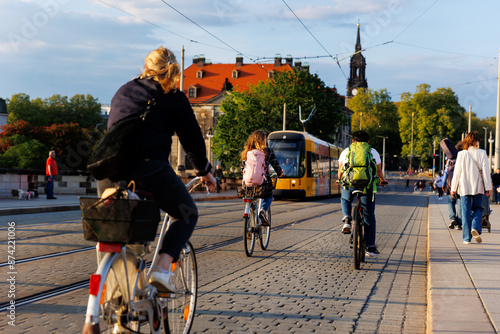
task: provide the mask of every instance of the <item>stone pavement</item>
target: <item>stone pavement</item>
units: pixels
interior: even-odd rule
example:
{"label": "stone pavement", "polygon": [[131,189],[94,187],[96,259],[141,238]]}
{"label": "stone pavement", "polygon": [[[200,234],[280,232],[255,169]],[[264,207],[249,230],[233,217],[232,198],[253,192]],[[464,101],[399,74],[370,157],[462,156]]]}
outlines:
{"label": "stone pavement", "polygon": [[449,222],[446,197],[439,201],[436,195],[429,195],[428,260],[428,333],[499,333],[500,322],[500,205],[490,205],[491,212],[490,221],[492,226],[491,233],[483,229],[481,245],[474,241],[467,245],[463,244],[462,231],[448,229]]}
{"label": "stone pavement", "polygon": [[[486,229],[482,235],[483,242],[479,244],[473,242],[467,246],[462,243],[462,231],[448,229],[447,197],[440,201],[432,192],[429,196],[428,219],[428,297],[427,333],[498,333],[500,324],[500,228],[500,206],[492,205],[490,219],[492,226],[491,234]],[[43,197],[31,200],[5,199],[0,199],[0,215],[11,215],[15,214],[51,212],[79,209],[78,195],[59,195],[57,200],[47,200]],[[237,198],[235,190],[213,194],[198,193],[192,194],[196,201]]]}

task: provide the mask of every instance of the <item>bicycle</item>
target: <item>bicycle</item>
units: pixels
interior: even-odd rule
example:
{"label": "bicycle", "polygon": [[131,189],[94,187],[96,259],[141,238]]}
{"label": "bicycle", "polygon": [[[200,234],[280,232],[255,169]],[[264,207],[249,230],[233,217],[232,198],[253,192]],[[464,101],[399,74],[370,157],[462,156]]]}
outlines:
{"label": "bicycle", "polygon": [[[367,250],[364,231],[365,224],[364,220],[363,207],[361,203],[361,198],[364,194],[363,189],[354,189],[351,194],[351,196],[357,196],[357,201],[352,210],[352,217],[353,221],[352,226],[352,233],[350,239],[350,243],[352,244],[353,254],[353,269],[358,270],[360,269],[361,262],[365,262],[366,250]],[[385,187],[389,182],[382,182],[379,184]],[[337,180],[336,183],[341,185],[341,181]]]}
{"label": "bicycle", "polygon": [[363,194],[363,190],[357,189],[352,192],[352,194],[357,196],[357,201],[354,207],[352,216],[353,220],[352,238],[353,258],[353,267],[356,271],[360,269],[360,263],[365,261],[365,257],[366,245],[364,237],[364,222],[363,209],[361,203],[361,197]]}
{"label": "bicycle", "polygon": [[[243,217],[244,221],[244,230],[243,237],[245,253],[248,257],[252,256],[255,246],[255,241],[258,236],[261,249],[266,250],[269,244],[272,220],[271,207],[267,211],[267,224],[263,224],[259,216],[259,212],[262,210],[263,200],[262,198],[255,198],[255,192],[257,191],[257,187],[244,187],[244,192],[243,200],[245,204]],[[271,176],[272,179],[276,179],[277,175],[274,172]]]}
{"label": "bicycle", "polygon": [[[98,243],[96,247],[98,266],[96,273],[91,275],[89,287],[89,297],[83,333],[145,333],[189,333],[193,322],[197,296],[197,270],[195,250],[189,241],[182,251],[178,261],[172,264],[171,270],[174,274],[173,281],[176,291],[172,293],[161,293],[148,283],[152,268],[157,260],[165,232],[170,228],[171,219],[165,214],[151,264],[146,273],[147,265],[146,256],[151,253],[151,242],[155,239],[160,216],[159,209],[155,201],[137,200],[135,210],[149,213],[147,225],[143,219],[129,237],[121,240],[99,240],[105,237],[96,235]],[[85,220],[84,208],[89,208],[93,202],[98,203],[95,198],[80,198],[82,214]],[[190,192],[202,183],[200,177],[196,177],[186,185]]]}

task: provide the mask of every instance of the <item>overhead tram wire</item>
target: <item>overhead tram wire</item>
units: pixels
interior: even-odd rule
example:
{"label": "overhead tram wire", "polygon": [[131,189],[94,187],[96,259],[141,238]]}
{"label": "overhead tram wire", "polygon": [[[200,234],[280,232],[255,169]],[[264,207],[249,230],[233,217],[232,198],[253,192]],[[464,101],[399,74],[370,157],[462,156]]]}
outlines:
{"label": "overhead tram wire", "polygon": [[233,49],[230,50],[228,49],[213,45],[201,42],[188,38],[157,24],[154,23],[137,16],[122,9],[106,2],[101,0],[97,0],[97,1],[102,3],[117,10],[137,19],[141,21],[168,32],[183,39],[188,40],[189,42],[207,46],[223,50],[229,51],[233,51]]}
{"label": "overhead tram wire", "polygon": [[244,55],[246,57],[252,61],[253,61],[253,59],[247,55],[242,52],[239,51],[221,39],[210,32],[199,24],[194,21],[181,12],[171,5],[164,0],[161,0],[161,1],[179,14],[192,23],[204,31],[217,40],[225,45],[238,54]]}
{"label": "overhead tram wire", "polygon": [[282,1],[290,11],[296,18],[315,40],[323,49],[329,56],[331,58],[336,62],[344,77],[347,79],[347,78],[339,62],[337,57],[335,57],[332,55],[330,53],[320,42],[314,35],[300,19],[290,7],[286,2],[287,1],[283,0]]}
{"label": "overhead tram wire", "polygon": [[404,29],[397,35],[391,40],[393,41],[395,40],[405,32],[415,23],[438,2],[440,0],[436,0],[414,20]]}
{"label": "overhead tram wire", "polygon": [[490,59],[495,59],[498,57],[485,56],[481,55],[477,55],[467,54],[455,52],[444,50],[435,49],[426,47],[409,44],[400,42],[394,42],[393,40],[393,43],[411,47],[423,49],[437,52],[446,53],[454,55],[457,55],[471,57],[483,58]]}

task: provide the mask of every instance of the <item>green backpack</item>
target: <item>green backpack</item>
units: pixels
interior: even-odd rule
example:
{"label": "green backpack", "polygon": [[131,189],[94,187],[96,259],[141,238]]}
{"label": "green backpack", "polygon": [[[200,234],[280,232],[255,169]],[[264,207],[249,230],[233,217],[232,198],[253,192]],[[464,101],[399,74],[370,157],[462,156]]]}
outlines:
{"label": "green backpack", "polygon": [[371,187],[376,177],[377,167],[372,155],[370,145],[366,142],[355,142],[350,145],[347,157],[347,161],[345,165],[342,177],[343,185],[347,187],[363,188]]}

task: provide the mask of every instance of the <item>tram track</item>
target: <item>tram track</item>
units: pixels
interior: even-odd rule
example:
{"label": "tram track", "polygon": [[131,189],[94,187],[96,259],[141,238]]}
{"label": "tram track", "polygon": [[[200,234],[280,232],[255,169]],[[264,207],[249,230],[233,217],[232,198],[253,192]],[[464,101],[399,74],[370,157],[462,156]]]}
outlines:
{"label": "tram track", "polygon": [[[87,288],[89,280],[85,279],[70,284],[36,293],[31,295],[20,298],[15,301],[17,307],[45,300],[51,298],[59,296],[85,288]],[[202,246],[195,249],[197,255],[216,250],[242,241],[242,236],[231,238],[215,243]],[[330,215],[338,211],[339,210],[333,210],[328,212],[319,214],[279,225],[271,228],[273,233],[294,225],[301,224]],[[53,257],[62,256],[95,249],[95,246],[91,246],[71,251],[62,252],[41,256],[34,257],[27,259],[16,261],[16,264],[45,259]],[[7,309],[10,305],[10,302],[0,303],[0,313],[9,310]],[[8,263],[1,263],[0,267],[4,267]],[[148,266],[151,265],[149,261]]]}

